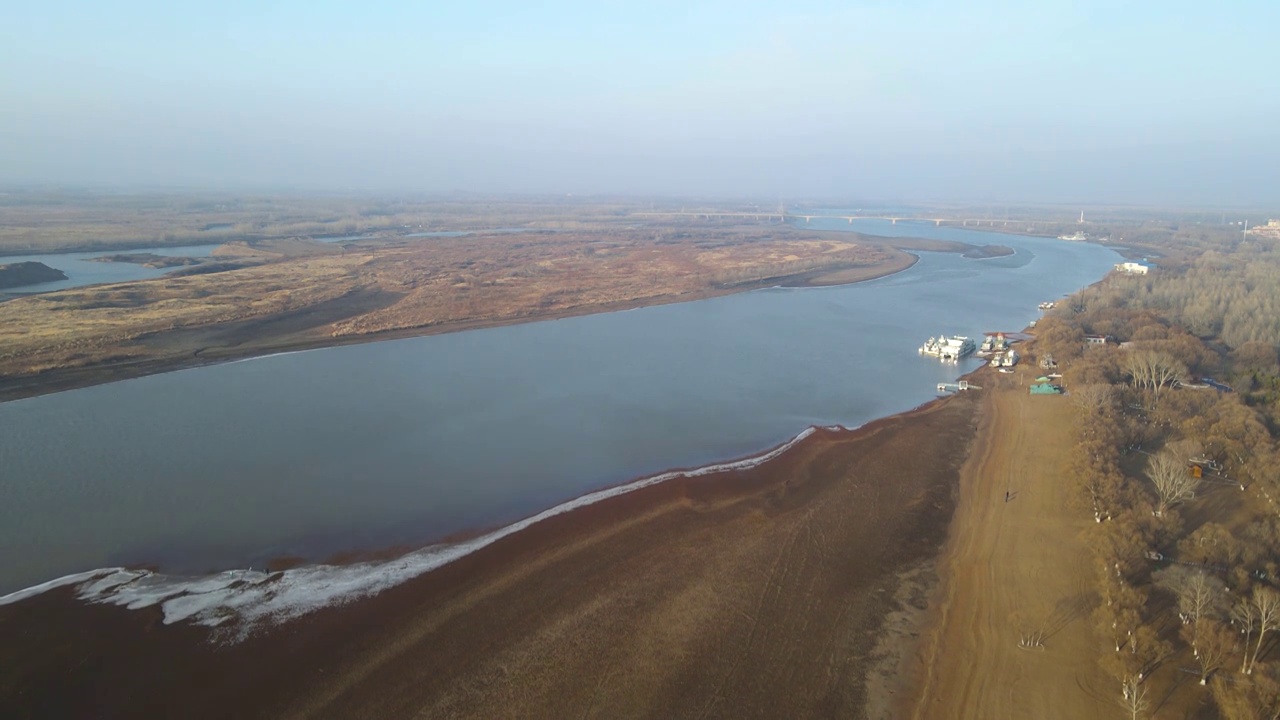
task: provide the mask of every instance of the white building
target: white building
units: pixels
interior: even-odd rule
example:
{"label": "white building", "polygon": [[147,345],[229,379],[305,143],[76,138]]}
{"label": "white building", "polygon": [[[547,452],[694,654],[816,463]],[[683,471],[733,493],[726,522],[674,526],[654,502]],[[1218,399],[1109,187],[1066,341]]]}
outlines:
{"label": "white building", "polygon": [[1135,262],[1126,262],[1115,265],[1114,269],[1118,272],[1122,272],[1128,274],[1137,274],[1144,275],[1149,272],[1149,267]]}
{"label": "white building", "polygon": [[1274,239],[1280,239],[1280,220],[1274,219],[1270,219],[1266,225],[1254,227],[1247,230],[1248,234],[1253,236]]}

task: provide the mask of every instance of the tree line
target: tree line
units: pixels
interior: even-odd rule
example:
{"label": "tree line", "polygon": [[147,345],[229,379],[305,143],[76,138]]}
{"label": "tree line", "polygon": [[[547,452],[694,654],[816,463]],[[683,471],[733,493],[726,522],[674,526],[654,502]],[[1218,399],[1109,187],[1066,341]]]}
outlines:
{"label": "tree line", "polygon": [[[1280,253],[1260,242],[1219,240],[1178,247],[1179,260],[1143,278],[1115,275],[1069,299],[1037,325],[1034,352],[1054,355],[1077,411],[1070,475],[1078,509],[1093,519],[1086,541],[1092,556],[1097,603],[1093,615],[1102,667],[1115,681],[1115,698],[1125,717],[1146,717],[1154,708],[1151,674],[1192,671],[1220,717],[1232,720],[1280,717],[1280,652],[1274,651],[1280,632],[1280,459],[1275,438],[1280,424],[1280,371],[1276,352],[1280,330]],[[1101,347],[1085,346],[1085,334],[1107,335],[1115,341]]]}

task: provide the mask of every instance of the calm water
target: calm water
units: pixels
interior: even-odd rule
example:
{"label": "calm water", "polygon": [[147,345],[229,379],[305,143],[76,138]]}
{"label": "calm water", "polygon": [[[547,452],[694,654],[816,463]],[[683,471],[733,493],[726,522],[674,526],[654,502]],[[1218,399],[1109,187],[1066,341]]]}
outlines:
{"label": "calm water", "polygon": [[801,290],[771,289],[696,302],[462,333],[313,351],[164,374],[0,405],[0,593],[74,571],[117,564],[156,563],[179,573],[243,567],[283,554],[322,558],[332,552],[400,543],[419,544],[460,529],[502,524],[577,495],[643,474],[753,453],[790,438],[810,424],[858,425],[933,398],[935,385],[977,365],[976,359],[951,367],[917,355],[916,349],[929,335],[1018,329],[1037,316],[1036,303],[1070,292],[1101,277],[1118,256],[1100,246],[859,220],[854,229],[1016,245],[1015,256],[982,260],[928,252],[911,271],[854,286]]}
{"label": "calm water", "polygon": [[159,277],[178,268],[148,268],[139,264],[122,262],[100,262],[92,259],[113,255],[148,253],[157,255],[180,257],[209,257],[217,245],[205,245],[151,248],[117,251],[113,250],[73,253],[40,254],[15,256],[0,256],[0,264],[9,264],[23,262],[40,262],[50,267],[63,271],[67,276],[66,280],[28,285],[3,291],[9,294],[26,294],[47,292],[94,284],[124,282]]}

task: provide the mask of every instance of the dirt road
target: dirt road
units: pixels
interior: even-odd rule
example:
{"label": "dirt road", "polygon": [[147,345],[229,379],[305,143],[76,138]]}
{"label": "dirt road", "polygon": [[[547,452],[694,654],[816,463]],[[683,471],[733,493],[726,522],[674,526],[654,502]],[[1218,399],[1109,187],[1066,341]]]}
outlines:
{"label": "dirt road", "polygon": [[[988,404],[973,452],[962,471],[960,502],[939,565],[940,580],[917,659],[918,693],[906,700],[900,716],[925,719],[1053,718],[1076,719],[1108,716],[1115,713],[1112,686],[1098,667],[1099,650],[1088,619],[1095,603],[1088,554],[1079,535],[1089,522],[1070,510],[1069,483],[1064,473],[1070,442],[1071,409],[1067,397],[1029,395],[1013,376],[991,376],[984,383],[983,402]],[[1043,647],[1021,648],[1022,636],[1043,633]]]}

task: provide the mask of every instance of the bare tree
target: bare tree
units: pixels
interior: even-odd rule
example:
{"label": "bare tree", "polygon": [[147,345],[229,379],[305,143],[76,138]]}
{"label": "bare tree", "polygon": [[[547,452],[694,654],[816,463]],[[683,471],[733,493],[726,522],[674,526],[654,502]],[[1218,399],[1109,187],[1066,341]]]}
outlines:
{"label": "bare tree", "polygon": [[1075,405],[1089,415],[1093,415],[1103,412],[1111,407],[1114,401],[1114,391],[1111,385],[1103,383],[1096,383],[1081,386],[1072,390],[1070,397]]}
{"label": "bare tree", "polygon": [[1172,387],[1175,382],[1187,376],[1186,368],[1178,361],[1166,353],[1156,353],[1152,363],[1151,386],[1157,401],[1160,389],[1167,386]]}
{"label": "bare tree", "polygon": [[1273,663],[1260,663],[1255,673],[1249,678],[1236,677],[1232,678],[1216,677],[1210,683],[1214,699],[1223,720],[1280,720],[1280,669]]}
{"label": "bare tree", "polygon": [[1142,683],[1143,678],[1136,674],[1125,677],[1122,682],[1122,697],[1121,706],[1129,716],[1131,720],[1137,720],[1149,707],[1149,703],[1146,697],[1148,692]]}
{"label": "bare tree", "polygon": [[[1210,676],[1223,667],[1228,657],[1236,648],[1238,644],[1236,634],[1220,622],[1211,618],[1207,618],[1197,625],[1200,639],[1196,658],[1200,667],[1200,685],[1206,685]],[[1183,626],[1185,630],[1192,626]]]}
{"label": "bare tree", "polygon": [[1280,623],[1280,593],[1266,586],[1255,586],[1252,596],[1244,601],[1254,608],[1253,616],[1257,629],[1257,641],[1245,670],[1247,674],[1252,673],[1266,635],[1270,631],[1275,630]]}
{"label": "bare tree", "polygon": [[1166,352],[1151,350],[1137,350],[1130,353],[1125,364],[1125,370],[1130,376],[1135,387],[1150,390],[1153,395],[1153,402],[1158,403],[1159,393],[1163,387],[1172,385],[1186,375],[1186,368],[1175,358]]}
{"label": "bare tree", "polygon": [[1174,593],[1178,601],[1179,615],[1185,627],[1190,628],[1188,641],[1197,657],[1199,653],[1200,625],[1202,620],[1215,615],[1223,608],[1226,596],[1225,584],[1216,577],[1198,569],[1194,570],[1185,566],[1175,565],[1153,574],[1153,581]]}
{"label": "bare tree", "polygon": [[1140,677],[1144,677],[1151,673],[1166,659],[1173,653],[1173,644],[1161,639],[1156,629],[1148,624],[1140,624],[1135,629],[1130,643],[1131,667],[1136,669]]}
{"label": "bare tree", "polygon": [[1232,608],[1232,622],[1241,628],[1240,632],[1245,635],[1240,673],[1246,673],[1249,668],[1249,650],[1252,633],[1257,620],[1256,610],[1251,602],[1247,599],[1243,599]]}
{"label": "bare tree", "polygon": [[[1142,610],[1148,598],[1145,587],[1130,585],[1114,577],[1109,566],[1101,565],[1102,601],[1094,612],[1094,618],[1100,634],[1111,641],[1117,654],[1127,649],[1126,655],[1136,655],[1135,639],[1142,622]],[[1142,662],[1131,668],[1138,658],[1129,657],[1113,673],[1118,679],[1141,668]]]}
{"label": "bare tree", "polygon": [[1079,491],[1082,501],[1087,503],[1092,511],[1095,522],[1100,523],[1104,520],[1110,520],[1121,506],[1121,487],[1124,482],[1124,477],[1115,472],[1101,472],[1090,469],[1080,475]]}
{"label": "bare tree", "polygon": [[1126,585],[1124,579],[1146,566],[1145,553],[1152,547],[1153,535],[1149,516],[1145,518],[1134,512],[1125,511],[1115,516],[1112,522],[1101,525],[1096,532],[1089,534],[1087,540],[1100,568],[1106,568],[1121,585]]}
{"label": "bare tree", "polygon": [[1158,499],[1155,514],[1159,518],[1170,508],[1194,496],[1195,489],[1200,485],[1200,479],[1193,476],[1189,470],[1185,458],[1179,458],[1175,452],[1166,450],[1152,458],[1146,472],[1155,487]]}

